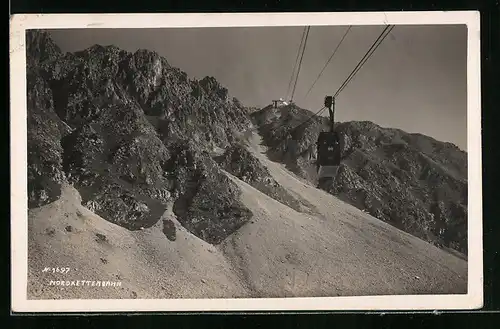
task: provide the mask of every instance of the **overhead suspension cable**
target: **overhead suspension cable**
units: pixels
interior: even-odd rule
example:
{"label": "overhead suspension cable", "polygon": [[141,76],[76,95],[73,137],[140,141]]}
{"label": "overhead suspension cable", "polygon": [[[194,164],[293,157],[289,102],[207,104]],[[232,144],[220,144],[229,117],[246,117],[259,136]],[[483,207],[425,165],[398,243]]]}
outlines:
{"label": "overhead suspension cable", "polygon": [[291,96],[290,101],[293,101],[293,98],[295,91],[298,79],[303,58],[306,47],[310,26],[307,26],[307,28],[304,43],[302,50],[301,59],[300,57],[299,65],[297,70],[297,74],[296,76],[294,85]]}
{"label": "overhead suspension cable", "polygon": [[[391,31],[394,27],[394,25],[390,25],[385,28],[366,53],[351,73],[346,79],[339,89],[335,94],[335,98],[341,92],[354,77],[357,73],[373,54],[380,45]],[[320,115],[327,107],[324,106],[306,120],[293,128],[289,131],[291,132],[310,121],[315,117]],[[344,36],[347,35],[348,30]]]}
{"label": "overhead suspension cable", "polygon": [[322,111],[323,111],[328,107],[322,107],[322,108],[317,111],[317,112],[312,115],[306,120],[300,124],[298,125],[293,129],[291,130],[294,130],[310,121],[311,120],[315,117],[319,115]]}
{"label": "overhead suspension cable", "polygon": [[362,67],[369,59],[377,49],[394,27],[394,25],[387,25],[381,33],[360,61],[339,88],[336,92],[333,97],[336,98],[345,88],[359,71]]}
{"label": "overhead suspension cable", "polygon": [[346,37],[350,30],[351,30],[352,26],[349,26],[343,36],[339,42],[328,60],[320,72],[316,79],[311,86],[304,97],[305,98],[306,98],[319,80],[325,70],[337,52],[340,46]]}
{"label": "overhead suspension cable", "polygon": [[291,90],[293,84],[294,78],[298,64],[298,63],[300,56],[301,50],[303,45],[306,32],[307,28],[304,28],[302,34],[301,41],[298,49],[296,58],[292,72],[289,83],[288,88],[286,94],[286,101],[287,99],[288,101]]}
{"label": "overhead suspension cable", "polygon": [[[335,94],[334,98],[340,94],[359,71],[363,66],[370,58],[380,45],[390,33],[394,27],[394,25],[387,25],[375,41],[362,58],[353,70],[339,88]],[[302,53],[298,68],[297,76],[295,80],[295,84],[292,93],[292,100],[293,96],[300,71],[301,64],[309,31],[309,27],[308,27],[305,35],[304,44],[302,49]],[[314,117],[319,116],[321,112],[328,108],[324,106],[306,120],[293,128],[287,133],[291,133],[314,118]],[[329,60],[330,61],[333,57],[336,51],[345,37],[349,31],[351,27],[349,27],[344,36]],[[280,142],[286,138],[285,136],[279,140]],[[320,76],[324,70],[324,67],[323,69],[319,76]],[[325,68],[328,64],[328,61],[325,66]]]}
{"label": "overhead suspension cable", "polygon": [[282,142],[282,141],[286,139],[288,134],[291,134],[301,126],[305,124],[311,120],[315,117],[319,115],[322,111],[326,109],[326,107],[322,107],[322,108],[308,118],[308,119],[297,125],[291,129],[282,137],[278,140],[278,144]]}

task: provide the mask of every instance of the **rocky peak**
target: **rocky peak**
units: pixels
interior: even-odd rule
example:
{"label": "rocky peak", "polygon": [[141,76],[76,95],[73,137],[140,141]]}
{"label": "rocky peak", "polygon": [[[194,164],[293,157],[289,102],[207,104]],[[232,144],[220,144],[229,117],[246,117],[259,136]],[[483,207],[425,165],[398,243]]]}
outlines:
{"label": "rocky peak", "polygon": [[29,56],[27,56],[27,63],[28,69],[31,67],[36,66],[43,62],[57,59],[63,55],[60,49],[51,38],[49,33],[45,31],[40,31],[26,30],[26,44],[27,52],[29,52]]}
{"label": "rocky peak", "polygon": [[227,101],[228,93],[228,89],[222,86],[215,78],[210,76],[207,76],[202,79],[199,82],[200,85],[207,94],[214,94],[218,96],[222,101]]}

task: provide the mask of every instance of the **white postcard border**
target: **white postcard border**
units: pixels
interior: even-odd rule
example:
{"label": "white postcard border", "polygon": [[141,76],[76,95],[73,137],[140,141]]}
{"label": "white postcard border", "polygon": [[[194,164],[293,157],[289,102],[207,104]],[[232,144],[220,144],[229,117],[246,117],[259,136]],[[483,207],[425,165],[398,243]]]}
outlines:
{"label": "white postcard border", "polygon": [[[243,311],[326,310],[418,310],[477,309],[483,306],[482,192],[480,69],[480,16],[478,11],[423,11],[419,12],[359,12],[319,13],[236,13],[194,14],[21,14],[12,16],[10,22],[10,60],[11,98],[10,117],[11,139],[11,280],[12,312],[102,312],[131,311]],[[27,293],[27,161],[27,120],[25,34],[26,29],[91,28],[138,28],[271,26],[378,25],[385,24],[414,25],[466,24],[468,28],[467,72],[468,76],[467,124],[468,178],[468,293],[463,295],[408,295],[340,297],[230,299],[129,299],[111,300],[107,299],[87,300],[27,300]]]}

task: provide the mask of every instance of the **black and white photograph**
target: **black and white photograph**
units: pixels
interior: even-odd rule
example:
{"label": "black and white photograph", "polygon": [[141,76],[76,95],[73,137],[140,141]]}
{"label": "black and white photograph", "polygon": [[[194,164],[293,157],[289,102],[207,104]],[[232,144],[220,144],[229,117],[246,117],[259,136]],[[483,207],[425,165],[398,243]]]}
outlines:
{"label": "black and white photograph", "polygon": [[206,310],[395,309],[479,308],[482,304],[481,160],[478,14],[473,12],[420,13],[217,14],[99,15],[23,15],[11,21],[11,53],[12,225],[13,299],[19,310],[34,311]]}

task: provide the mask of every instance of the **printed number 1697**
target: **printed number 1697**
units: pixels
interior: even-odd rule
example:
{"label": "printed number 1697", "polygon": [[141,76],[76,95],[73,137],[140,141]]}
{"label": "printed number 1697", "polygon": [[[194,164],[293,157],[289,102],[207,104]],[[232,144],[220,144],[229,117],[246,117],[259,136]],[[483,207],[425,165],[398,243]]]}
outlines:
{"label": "printed number 1697", "polygon": [[69,272],[70,268],[58,267],[46,267],[41,271],[44,272],[60,273],[64,274]]}

